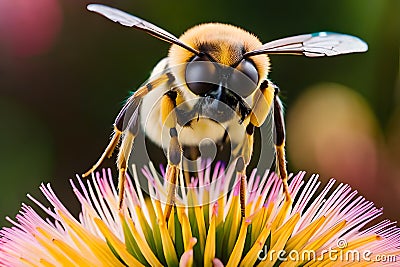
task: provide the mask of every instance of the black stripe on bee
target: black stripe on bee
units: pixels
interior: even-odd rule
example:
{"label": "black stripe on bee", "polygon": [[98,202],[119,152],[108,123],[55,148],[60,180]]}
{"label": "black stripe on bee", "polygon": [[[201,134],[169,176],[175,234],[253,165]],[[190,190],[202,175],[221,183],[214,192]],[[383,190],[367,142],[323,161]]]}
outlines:
{"label": "black stripe on bee", "polygon": [[177,137],[178,135],[178,133],[175,127],[171,128],[170,129],[170,137]]}
{"label": "black stripe on bee", "polygon": [[273,83],[274,89],[274,95],[277,96],[279,94],[280,90],[280,88],[274,84]]}
{"label": "black stripe on bee", "polygon": [[174,76],[171,72],[167,72],[166,75],[167,75],[169,84],[171,84],[175,81],[175,77]]}
{"label": "black stripe on bee", "polygon": [[124,106],[122,110],[120,111],[115,120],[115,122],[114,124],[117,130],[121,132],[127,127],[124,127],[124,120],[126,111],[126,107]]}
{"label": "black stripe on bee", "polygon": [[134,136],[138,136],[137,135],[139,131],[140,126],[139,119],[139,109],[136,109],[132,115],[133,115],[130,120],[129,130]]}
{"label": "black stripe on bee", "polygon": [[179,165],[179,164],[181,160],[181,148],[178,141],[178,138],[175,136],[170,139],[170,144],[168,152],[168,156],[169,162],[173,165]]}
{"label": "black stripe on bee", "polygon": [[268,80],[264,80],[260,85],[260,89],[262,92],[263,94],[264,92],[269,86],[269,82]]}
{"label": "black stripe on bee", "polygon": [[275,96],[274,99],[274,123],[275,127],[274,136],[275,146],[279,146],[283,145],[285,137],[285,133],[283,117],[283,111],[277,96]]}
{"label": "black stripe on bee", "polygon": [[134,99],[128,99],[127,101],[117,116],[114,123],[115,126],[118,131],[123,132],[126,128],[127,127],[129,122],[126,120],[131,120],[132,116],[136,116],[138,112],[138,107],[141,101],[142,100],[138,99],[132,98]]}
{"label": "black stripe on bee", "polygon": [[150,92],[153,88],[153,87],[152,83],[147,83],[146,86],[148,92]]}
{"label": "black stripe on bee", "polygon": [[174,105],[175,107],[176,105],[177,92],[172,90],[168,91],[164,94],[170,98]]}
{"label": "black stripe on bee", "polygon": [[246,132],[248,135],[252,135],[254,132],[254,125],[251,123],[249,123],[246,128]]}
{"label": "black stripe on bee", "polygon": [[237,172],[241,172],[245,169],[245,165],[244,160],[242,156],[239,156],[237,160],[235,168]]}

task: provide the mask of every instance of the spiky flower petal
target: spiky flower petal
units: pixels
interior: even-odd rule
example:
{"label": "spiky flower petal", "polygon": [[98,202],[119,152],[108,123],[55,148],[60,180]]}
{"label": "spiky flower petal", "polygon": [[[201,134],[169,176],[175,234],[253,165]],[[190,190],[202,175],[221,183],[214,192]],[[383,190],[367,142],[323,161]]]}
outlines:
{"label": "spiky flower petal", "polygon": [[295,203],[286,201],[281,189],[281,181],[276,176],[258,175],[254,169],[247,184],[247,218],[241,219],[238,184],[233,165],[226,170],[220,163],[212,170],[208,166],[185,188],[181,180],[175,206],[169,220],[165,221],[163,211],[165,207],[161,200],[166,194],[168,185],[164,178],[159,176],[153,166],[143,169],[142,173],[147,180],[150,197],[144,196],[139,187],[138,174],[134,172],[133,180],[127,179],[125,206],[118,210],[118,196],[110,171],[104,171],[86,183],[79,178],[70,183],[83,208],[77,220],[57,197],[50,186],[42,184],[40,188],[52,206],[48,208],[32,197],[27,196],[48,214],[48,218],[42,218],[29,206],[24,204],[15,220],[8,219],[14,226],[0,230],[0,266],[198,266],[278,266],[380,266],[387,265],[398,266],[400,250],[400,229],[392,222],[386,220],[365,229],[366,224],[382,214],[382,210],[360,196],[347,185],[341,184],[334,187],[336,182],[332,180],[324,187],[321,193],[315,193],[320,184],[316,175],[305,181],[303,171],[290,179],[290,190]]}

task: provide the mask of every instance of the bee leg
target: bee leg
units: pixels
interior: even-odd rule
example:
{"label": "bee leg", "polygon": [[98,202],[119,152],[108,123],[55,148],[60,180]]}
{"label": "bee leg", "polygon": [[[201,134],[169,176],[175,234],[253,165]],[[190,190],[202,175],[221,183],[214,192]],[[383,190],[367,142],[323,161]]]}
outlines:
{"label": "bee leg", "polygon": [[162,84],[174,78],[167,73],[160,76],[156,79],[146,84],[138,89],[128,100],[121,112],[118,116],[115,124],[123,130],[123,139],[119,150],[117,162],[117,166],[119,171],[119,182],[118,186],[119,194],[119,208],[121,209],[123,204],[124,196],[125,182],[126,178],[127,166],[132,149],[135,137],[136,137],[139,131],[140,125],[140,115],[139,117],[140,106],[142,102],[142,98],[148,93]]}
{"label": "bee leg", "polygon": [[[253,99],[254,103],[250,117],[250,122],[256,127],[261,127],[272,108],[273,113],[274,131],[275,156],[278,173],[283,183],[283,187],[287,200],[291,201],[287,180],[286,159],[284,147],[285,147],[285,131],[283,113],[282,105],[278,95],[280,89],[268,80],[264,80],[257,91],[256,91]],[[271,166],[270,173],[274,169],[274,165]]]}
{"label": "bee leg", "polygon": [[114,131],[113,136],[111,139],[111,140],[103,153],[96,163],[92,166],[93,167],[83,174],[82,173],[82,177],[87,177],[97,169],[105,159],[106,158],[110,158],[117,145],[118,144],[121,137],[122,132],[114,126]]}
{"label": "bee leg", "polygon": [[[127,110],[129,117],[125,117],[128,119],[127,123],[121,123],[124,130],[121,145],[118,152],[117,167],[119,172],[118,183],[119,202],[118,203],[120,210],[122,207],[124,198],[126,174],[127,170],[127,166],[132,149],[135,138],[139,132],[140,124],[140,118],[139,114],[140,106],[141,101],[135,101],[135,93],[130,100],[135,104],[130,106]],[[136,98],[137,100],[142,98]],[[123,120],[123,118],[120,119]],[[116,121],[119,122],[119,120]],[[118,125],[118,123],[115,124]]]}
{"label": "bee leg", "polygon": [[119,173],[118,180],[118,204],[120,209],[122,208],[124,197],[125,182],[126,178],[127,166],[131,152],[135,137],[135,135],[128,131],[128,132],[124,134],[120,149],[118,154],[117,165]]}
{"label": "bee leg", "polygon": [[85,177],[91,174],[102,162],[107,157],[111,157],[112,154],[122,136],[122,142],[118,154],[117,165],[119,172],[119,183],[118,187],[119,191],[119,208],[121,208],[123,203],[127,166],[132,148],[134,140],[139,130],[139,112],[142,99],[145,95],[162,84],[174,78],[167,73],[166,73],[140,87],[127,101],[116,118],[114,125],[114,134],[109,144],[100,158],[92,168],[81,176]]}
{"label": "bee leg", "polygon": [[164,213],[165,220],[168,221],[173,207],[175,203],[176,189],[177,181],[179,174],[179,165],[181,161],[182,154],[180,145],[178,139],[176,128],[175,127],[170,129],[170,138],[171,136],[168,152],[168,161],[167,172],[166,172],[168,184],[167,195],[166,205]]}
{"label": "bee leg", "polygon": [[88,176],[96,170],[101,164],[104,160],[105,158],[109,158],[111,157],[113,152],[118,144],[123,132],[126,128],[125,122],[125,118],[128,118],[128,116],[133,114],[128,114],[126,113],[131,113],[138,107],[136,106],[132,108],[132,105],[133,101],[130,101],[131,99],[127,101],[127,102],[121,110],[115,120],[114,125],[114,133],[112,138],[102,155],[99,159],[93,166],[92,168],[82,175],[82,177],[86,177]]}
{"label": "bee leg", "polygon": [[189,185],[191,181],[191,177],[196,177],[197,175],[197,159],[202,155],[198,146],[183,146],[182,149],[183,156],[182,161],[182,169],[185,183]]}
{"label": "bee leg", "polygon": [[254,125],[250,122],[246,128],[246,134],[243,145],[241,151],[241,155],[237,158],[236,165],[236,170],[240,183],[240,198],[241,214],[244,219],[246,216],[246,191],[247,183],[246,170],[251,158],[253,150],[254,138],[253,134],[254,132]]}
{"label": "bee leg", "polygon": [[161,100],[161,118],[163,126],[168,128],[169,130],[170,139],[168,151],[168,163],[167,170],[166,174],[168,183],[167,196],[166,204],[164,214],[165,220],[168,221],[175,201],[177,180],[179,175],[179,166],[181,162],[182,156],[182,151],[181,146],[178,139],[178,133],[176,129],[177,120],[175,110],[176,105],[177,91],[167,91]]}
{"label": "bee leg", "polygon": [[240,197],[241,215],[243,219],[246,215],[246,206],[245,208],[246,202],[246,163],[245,165],[243,156],[239,156],[237,159],[235,168],[236,168],[237,175],[239,179],[240,185]]}
{"label": "bee leg", "polygon": [[253,100],[254,104],[250,116],[250,122],[256,127],[260,127],[265,121],[267,117],[271,110],[273,104],[273,100],[275,92],[275,88],[272,82],[266,80],[261,83],[259,89],[255,93]]}
{"label": "bee leg", "polygon": [[[246,214],[245,210],[246,176],[246,168],[250,160],[252,154],[253,144],[254,143],[253,139],[254,127],[260,127],[265,121],[269,113],[270,113],[273,102],[275,92],[275,88],[273,84],[268,80],[264,80],[260,85],[258,90],[255,93],[253,99],[254,104],[251,111],[250,116],[250,122],[246,128],[246,138],[242,150],[243,160],[237,160],[237,170],[240,176],[241,188],[240,196],[242,216],[244,218]],[[243,170],[240,171],[241,167]]]}
{"label": "bee leg", "polygon": [[281,101],[278,96],[279,88],[275,87],[274,101],[273,110],[274,132],[274,138],[276,158],[276,163],[279,176],[282,180],[283,184],[283,188],[287,201],[292,201],[291,195],[289,191],[288,182],[287,183],[288,178],[286,165],[285,146],[285,129],[283,113],[283,109]]}
{"label": "bee leg", "polygon": [[130,123],[125,120],[130,118],[134,113],[138,107],[141,99],[149,90],[151,83],[150,84],[140,88],[134,95],[130,97],[119,113],[115,120],[114,125],[114,131],[113,136],[111,140],[103,153],[96,163],[86,172],[81,177],[87,177],[97,169],[106,158],[111,158],[112,154],[119,142],[122,135],[125,130],[127,125]]}

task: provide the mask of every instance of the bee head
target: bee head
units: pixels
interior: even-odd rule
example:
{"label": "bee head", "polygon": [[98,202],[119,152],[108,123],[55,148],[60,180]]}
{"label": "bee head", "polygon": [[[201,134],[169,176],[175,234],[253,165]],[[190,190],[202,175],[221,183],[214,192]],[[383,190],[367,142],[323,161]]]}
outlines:
{"label": "bee head", "polygon": [[253,93],[260,83],[268,75],[269,60],[266,55],[259,55],[248,58],[244,57],[245,53],[253,50],[262,45],[258,38],[251,34],[237,27],[230,25],[215,23],[199,25],[190,29],[180,37],[181,41],[199,51],[201,53],[195,54],[176,45],[172,45],[169,54],[169,66],[173,68],[179,66],[175,75],[181,84],[185,84],[192,93],[198,96],[213,96],[227,90],[236,95],[245,98],[249,96]]}

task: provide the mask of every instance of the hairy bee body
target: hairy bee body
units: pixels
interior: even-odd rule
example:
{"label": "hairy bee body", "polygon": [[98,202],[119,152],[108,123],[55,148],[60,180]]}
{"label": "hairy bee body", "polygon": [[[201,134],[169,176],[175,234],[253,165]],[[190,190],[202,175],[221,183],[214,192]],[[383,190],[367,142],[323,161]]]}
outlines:
{"label": "hairy bee body", "polygon": [[[236,106],[227,106],[231,103],[226,103],[227,107],[221,111],[220,105],[224,105],[221,100],[222,96],[218,99],[209,98],[205,96],[199,96],[190,91],[186,83],[184,75],[185,68],[192,58],[193,54],[176,45],[172,45],[168,57],[161,60],[153,70],[149,80],[154,79],[162,73],[169,73],[174,79],[171,83],[167,83],[148,93],[143,99],[140,115],[141,126],[148,138],[163,148],[168,148],[170,138],[168,129],[164,127],[161,118],[161,97],[171,89],[177,90],[181,98],[180,100],[185,110],[189,110],[192,114],[185,116],[184,112],[177,112],[178,122],[177,127],[179,143],[183,146],[197,146],[206,139],[211,141],[217,145],[221,145],[225,142],[224,137],[227,133],[233,147],[241,146],[245,137],[245,129],[251,119],[247,117],[241,121],[240,115],[235,114]],[[235,64],[243,58],[243,54],[263,45],[257,38],[246,31],[231,25],[215,23],[197,25],[190,29],[180,37],[181,41],[188,44],[197,49],[212,56],[220,64],[230,66]],[[259,80],[266,80],[269,61],[267,55],[261,55],[253,59],[257,64],[257,69],[262,76]],[[254,102],[254,92],[242,100],[251,108]],[[196,105],[201,105],[202,110],[196,110]],[[177,111],[181,110],[178,105]],[[217,112],[222,113],[219,117]]]}
{"label": "hairy bee body", "polygon": [[167,152],[168,165],[166,174],[170,187],[166,196],[165,218],[168,220],[174,201],[175,188],[179,174],[184,165],[182,161],[185,147],[198,147],[205,138],[217,145],[221,145],[229,139],[232,146],[231,155],[236,161],[236,170],[240,184],[240,200],[242,216],[246,217],[246,168],[252,156],[254,141],[254,129],[264,124],[267,116],[271,114],[274,137],[275,159],[272,166],[281,178],[287,202],[291,200],[287,178],[285,147],[285,131],[282,105],[278,95],[279,89],[268,78],[270,54],[291,54],[312,57],[330,56],[367,51],[367,44],[357,37],[339,33],[325,32],[298,35],[269,42],[262,44],[256,36],[235,26],[217,23],[202,24],[189,29],[179,38],[164,30],[144,20],[117,9],[101,5],[93,4],[88,6],[89,10],[97,12],[115,22],[144,31],[162,40],[172,44],[167,57],[159,62],[153,71],[149,80],[130,97],[117,117],[114,126],[114,134],[106,150],[98,161],[84,176],[90,175],[107,156],[109,158],[121,139],[118,155],[117,165],[119,170],[119,206],[123,205],[125,177],[128,166],[128,162],[134,142],[140,127],[144,131],[145,135]]}
{"label": "hairy bee body", "polygon": [[[148,138],[161,147],[167,148],[170,140],[169,131],[163,124],[161,117],[161,100],[164,94],[170,90],[172,86],[166,84],[152,91],[143,98],[143,103],[141,107],[140,115],[141,127]],[[185,122],[183,125],[177,124],[177,130],[179,134],[178,139],[182,145],[191,146],[197,146],[203,139],[208,138],[217,143],[221,143],[226,129],[240,126],[239,124],[232,121],[228,121],[221,125],[207,117],[203,116],[197,119],[197,114],[193,114],[194,117],[189,119],[181,119]],[[159,74],[159,69],[164,71],[167,67],[168,58],[165,58],[158,63],[149,79],[150,79]],[[196,98],[191,98],[192,101],[182,100],[187,104],[194,105],[197,100]],[[243,136],[244,134],[244,130],[238,131]]]}

